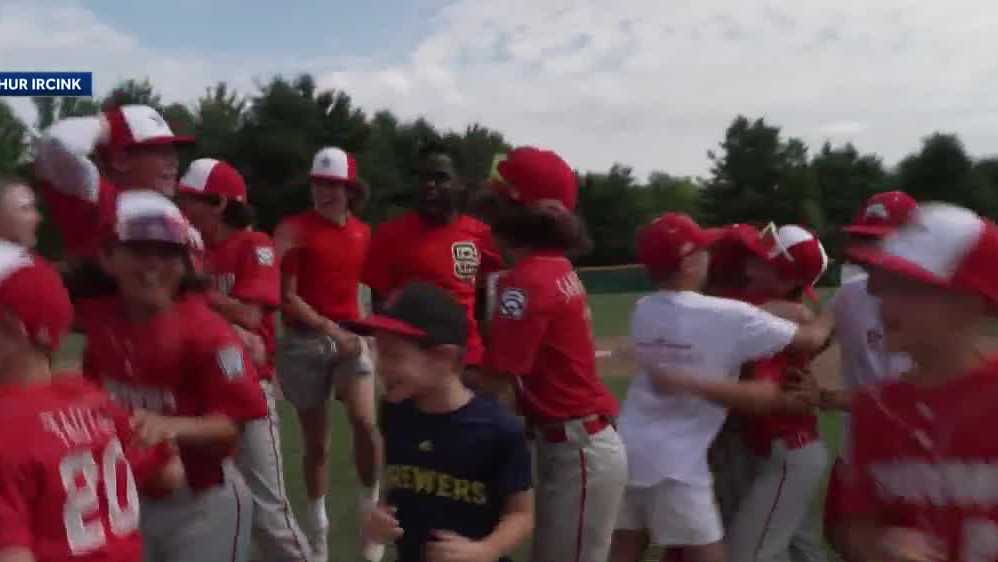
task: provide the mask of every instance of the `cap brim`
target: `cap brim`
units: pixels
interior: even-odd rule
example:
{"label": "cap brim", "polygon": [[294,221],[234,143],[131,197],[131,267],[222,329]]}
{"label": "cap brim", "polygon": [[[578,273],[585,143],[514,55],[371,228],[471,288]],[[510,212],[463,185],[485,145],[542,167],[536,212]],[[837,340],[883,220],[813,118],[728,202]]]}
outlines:
{"label": "cap brim", "polygon": [[382,315],[373,315],[361,320],[353,321],[342,323],[348,328],[358,334],[363,335],[370,335],[376,332],[386,332],[408,337],[419,338],[425,338],[430,337],[426,332],[415,327],[408,323],[394,318]]}
{"label": "cap brim", "polygon": [[129,147],[150,146],[175,145],[182,145],[193,144],[195,140],[194,136],[163,136],[161,137],[153,137],[132,143],[128,145]]}
{"label": "cap brim", "polygon": [[845,253],[848,259],[854,263],[870,268],[878,269],[920,282],[936,286],[947,286],[947,281],[916,264],[892,254],[887,253],[877,247],[852,247],[847,249]]}
{"label": "cap brim", "polygon": [[341,182],[349,186],[354,187],[359,185],[359,180],[352,180],[344,178],[338,176],[334,176],[321,174],[311,173],[309,177],[312,179]]}
{"label": "cap brim", "polygon": [[883,237],[895,230],[895,228],[887,225],[849,225],[842,228],[842,230],[848,234],[858,236],[878,237],[877,238]]}

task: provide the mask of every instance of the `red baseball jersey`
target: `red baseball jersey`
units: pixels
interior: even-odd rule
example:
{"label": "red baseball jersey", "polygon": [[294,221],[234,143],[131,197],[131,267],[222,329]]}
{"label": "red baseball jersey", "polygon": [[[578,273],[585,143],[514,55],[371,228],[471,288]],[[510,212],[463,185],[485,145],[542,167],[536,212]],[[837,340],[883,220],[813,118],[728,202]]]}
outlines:
{"label": "red baseball jersey", "polygon": [[516,376],[518,395],[523,410],[530,420],[536,423],[548,423],[598,414],[616,416],[619,404],[603,384],[596,371],[594,343],[586,291],[568,259],[560,255],[535,254],[517,263],[514,268],[501,276],[497,285],[497,303],[492,321],[486,363],[491,369]]}
{"label": "red baseball jersey", "polygon": [[214,289],[227,296],[263,307],[264,313],[263,321],[255,332],[263,339],[267,353],[267,363],[257,368],[258,376],[266,381],[272,379],[274,371],[272,359],[275,348],[275,313],[281,302],[280,287],[280,271],[273,243],[265,233],[249,230],[240,230],[215,246],[208,248],[205,255],[205,270],[212,278]]}
{"label": "red baseball jersey", "polygon": [[107,394],[78,376],[60,375],[50,384],[22,386],[9,385],[0,388],[0,422],[7,430],[0,434],[0,548],[21,547],[29,549],[38,561],[140,562],[141,558],[138,488],[145,480],[158,473],[169,457],[135,450],[129,446],[131,435],[127,415]]}
{"label": "red baseball jersey", "polygon": [[[286,219],[278,227],[277,241],[283,273],[296,277],[298,296],[321,315],[337,322],[357,320],[360,316],[358,290],[362,271],[371,241],[370,226],[350,215],[343,227],[326,219],[313,209]],[[291,318],[285,317],[285,323],[294,322]]]}
{"label": "red baseball jersey", "polygon": [[[140,324],[131,323],[122,312],[123,306],[118,296],[93,300],[77,305],[77,317],[87,337],[83,363],[85,375],[99,382],[120,404],[130,409],[145,409],[175,416],[225,415],[238,424],[267,415],[267,406],[254,369],[232,327],[209,307],[200,295],[192,295],[178,300],[173,307]],[[195,489],[210,487],[223,481],[221,462],[233,453],[232,449],[181,444],[180,453],[190,486]]]}
{"label": "red baseball jersey", "polygon": [[845,515],[854,518],[872,518],[882,525],[914,528],[941,541],[945,560],[980,561],[998,561],[998,442],[991,431],[998,426],[998,359],[991,359],[983,367],[938,385],[920,386],[903,380],[861,389],[852,404],[851,447],[846,464],[849,502]]}
{"label": "red baseball jersey", "polygon": [[447,225],[436,225],[426,222],[417,212],[407,212],[393,220],[383,224],[376,230],[362,280],[383,298],[394,290],[416,281],[434,284],[450,292],[466,310],[470,329],[465,360],[470,365],[480,365],[485,352],[475,316],[477,291],[479,278],[502,268],[502,259],[488,226],[472,217],[462,215]]}

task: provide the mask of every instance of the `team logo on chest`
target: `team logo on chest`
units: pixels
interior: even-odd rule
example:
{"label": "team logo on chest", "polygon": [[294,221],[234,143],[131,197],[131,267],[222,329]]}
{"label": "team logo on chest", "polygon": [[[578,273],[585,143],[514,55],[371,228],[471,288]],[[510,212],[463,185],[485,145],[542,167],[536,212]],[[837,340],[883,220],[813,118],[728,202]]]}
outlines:
{"label": "team logo on chest", "polygon": [[501,294],[499,300],[498,313],[499,317],[514,320],[518,320],[523,318],[526,312],[527,306],[527,296],[525,292],[518,288],[505,288]]}
{"label": "team logo on chest", "polygon": [[469,282],[473,282],[477,274],[480,263],[480,255],[477,247],[473,242],[465,241],[453,243],[451,249],[454,265],[454,273],[457,278],[463,281]]}

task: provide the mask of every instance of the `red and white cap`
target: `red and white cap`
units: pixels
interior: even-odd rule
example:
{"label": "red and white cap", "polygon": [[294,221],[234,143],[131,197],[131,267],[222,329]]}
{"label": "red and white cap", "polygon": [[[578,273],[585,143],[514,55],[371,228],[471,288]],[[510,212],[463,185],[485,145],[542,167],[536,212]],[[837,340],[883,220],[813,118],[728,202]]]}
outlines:
{"label": "red and white cap", "polygon": [[882,237],[907,222],[917,206],[917,202],[910,196],[902,191],[889,191],[876,194],[868,199],[851,224],[843,228],[846,233],[858,236]]}
{"label": "red and white cap", "polygon": [[0,308],[14,315],[22,324],[27,335],[34,344],[50,350],[58,348],[61,339],[70,329],[73,317],[73,310],[68,293],[57,271],[43,259],[33,255],[24,247],[7,242],[0,242]]}
{"label": "red and white cap", "polygon": [[859,264],[888,271],[921,282],[957,291],[977,294],[998,305],[998,227],[993,223],[964,208],[942,203],[930,203],[918,207],[908,223],[886,237],[877,246],[848,248],[847,254],[850,259]]}
{"label": "red and white cap", "polygon": [[321,179],[345,182],[349,184],[356,184],[358,179],[358,170],[354,156],[337,147],[326,147],[319,150],[314,157],[310,175],[311,179]]}
{"label": "red and white cap", "polygon": [[679,266],[682,259],[701,249],[707,248],[724,236],[727,230],[722,229],[703,229],[691,218],[687,214],[669,212],[662,215],[640,229],[637,235],[636,246],[638,259],[655,278],[663,277],[675,271]]}
{"label": "red and white cap", "polygon": [[829,259],[819,239],[809,231],[797,225],[785,225],[779,228],[771,224],[761,232],[756,242],[748,244],[749,249],[766,260],[779,271],[781,276],[798,282],[810,296],[813,295],[813,287],[828,268]]}
{"label": "red and white cap", "polygon": [[245,182],[241,174],[232,166],[224,161],[208,158],[202,158],[192,162],[186,172],[178,183],[178,192],[196,195],[215,195],[236,201],[245,202],[247,198],[247,190]]}
{"label": "red and white cap", "polygon": [[117,200],[116,219],[114,230],[114,238],[120,242],[162,242],[186,246],[194,244],[193,229],[173,202],[158,192],[146,190],[133,190],[120,193]]}
{"label": "red and white cap", "polygon": [[104,116],[109,126],[109,136],[107,144],[115,148],[127,148],[135,146],[173,144],[187,144],[195,142],[192,136],[176,136],[166,121],[154,108],[144,105],[122,105],[105,111]]}
{"label": "red and white cap", "polygon": [[578,183],[574,171],[559,155],[552,151],[528,146],[513,149],[497,166],[497,172],[502,181],[494,182],[494,187],[512,200],[524,205],[529,205],[539,201],[548,200],[559,201],[568,211],[573,211],[576,207],[578,192]]}

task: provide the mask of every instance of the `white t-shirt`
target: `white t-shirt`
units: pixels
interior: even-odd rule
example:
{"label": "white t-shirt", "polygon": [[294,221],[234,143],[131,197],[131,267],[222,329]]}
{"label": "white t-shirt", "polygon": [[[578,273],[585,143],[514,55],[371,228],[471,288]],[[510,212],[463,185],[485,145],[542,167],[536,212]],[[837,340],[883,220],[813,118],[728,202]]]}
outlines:
{"label": "white t-shirt", "polygon": [[743,302],[706,296],[697,293],[660,291],[639,300],[632,317],[632,342],[642,369],[629,388],[619,420],[619,431],[627,450],[631,487],[651,487],[668,478],[693,484],[710,485],[712,480],[707,461],[707,450],[723,424],[728,410],[724,407],[696,397],[663,394],[655,390],[646,371],[652,367],[673,367],[693,375],[719,379],[737,379],[742,364],[771,356],[787,347],[797,331],[797,325]]}

